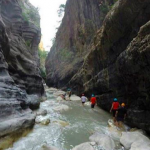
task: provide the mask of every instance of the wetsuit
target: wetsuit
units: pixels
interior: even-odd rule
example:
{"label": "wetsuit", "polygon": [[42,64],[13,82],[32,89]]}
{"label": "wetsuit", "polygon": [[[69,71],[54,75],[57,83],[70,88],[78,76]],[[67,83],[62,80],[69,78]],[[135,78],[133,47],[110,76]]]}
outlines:
{"label": "wetsuit", "polygon": [[92,97],[91,100],[91,108],[94,108],[96,103],[96,97]]}
{"label": "wetsuit", "polygon": [[124,119],[124,118],[127,112],[126,108],[122,107],[121,107],[116,111],[118,111],[117,116],[117,121],[122,121],[123,123]]}

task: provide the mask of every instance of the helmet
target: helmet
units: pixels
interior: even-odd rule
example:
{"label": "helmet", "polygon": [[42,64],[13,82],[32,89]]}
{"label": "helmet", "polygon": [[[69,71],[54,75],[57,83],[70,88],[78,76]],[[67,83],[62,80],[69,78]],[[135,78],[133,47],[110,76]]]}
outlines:
{"label": "helmet", "polygon": [[92,97],[94,97],[94,94],[92,94]]}
{"label": "helmet", "polygon": [[114,97],[114,101],[117,101],[119,99],[115,98]]}
{"label": "helmet", "polygon": [[122,103],[121,106],[124,107],[125,105],[125,103]]}
{"label": "helmet", "polygon": [[81,95],[84,96],[84,94]]}
{"label": "helmet", "polygon": [[71,89],[69,88],[66,90],[71,91]]}

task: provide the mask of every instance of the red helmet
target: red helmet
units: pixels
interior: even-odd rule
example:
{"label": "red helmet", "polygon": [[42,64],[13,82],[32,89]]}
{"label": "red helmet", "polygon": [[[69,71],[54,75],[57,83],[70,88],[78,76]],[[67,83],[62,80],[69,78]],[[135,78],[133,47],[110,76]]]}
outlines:
{"label": "red helmet", "polygon": [[81,95],[84,96],[84,94]]}

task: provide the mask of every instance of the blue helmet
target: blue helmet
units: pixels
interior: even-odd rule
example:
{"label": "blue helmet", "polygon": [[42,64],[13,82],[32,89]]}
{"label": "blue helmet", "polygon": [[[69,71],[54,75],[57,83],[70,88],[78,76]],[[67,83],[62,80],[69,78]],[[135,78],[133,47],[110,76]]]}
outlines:
{"label": "blue helmet", "polygon": [[114,101],[118,101],[118,99],[116,98],[114,98]]}
{"label": "blue helmet", "polygon": [[94,94],[92,94],[92,97],[94,97]]}

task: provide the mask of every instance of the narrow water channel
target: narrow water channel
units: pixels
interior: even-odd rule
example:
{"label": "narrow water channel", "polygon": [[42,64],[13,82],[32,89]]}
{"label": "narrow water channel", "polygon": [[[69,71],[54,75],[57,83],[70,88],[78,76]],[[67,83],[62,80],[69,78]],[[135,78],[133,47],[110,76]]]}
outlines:
{"label": "narrow water channel", "polygon": [[[36,150],[40,149],[41,145],[45,143],[45,144],[54,146],[60,149],[61,150],[70,150],[75,146],[85,142],[89,142],[89,136],[96,131],[100,131],[106,134],[109,134],[108,121],[111,117],[111,115],[97,107],[93,110],[90,107],[89,103],[88,103],[84,106],[82,106],[80,101],[58,101],[51,91],[47,91],[47,101],[41,103],[40,108],[40,109],[44,109],[47,110],[51,123],[50,124],[46,126],[38,124],[35,125],[34,128],[31,133],[30,133],[25,137],[23,137],[16,142],[14,143],[13,147],[8,149],[9,150]],[[59,106],[63,106],[66,105],[70,108],[67,110],[61,111],[53,109]]]}

